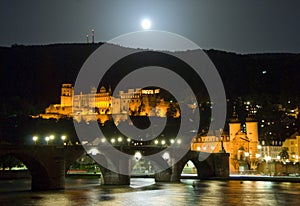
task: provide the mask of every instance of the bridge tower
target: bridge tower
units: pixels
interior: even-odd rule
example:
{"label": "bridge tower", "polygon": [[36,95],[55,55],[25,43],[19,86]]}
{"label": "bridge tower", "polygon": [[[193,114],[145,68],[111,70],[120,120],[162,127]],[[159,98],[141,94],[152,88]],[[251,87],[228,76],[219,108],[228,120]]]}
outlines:
{"label": "bridge tower", "polygon": [[249,148],[250,158],[255,158],[257,153],[258,153],[258,122],[252,117],[247,117],[246,120],[246,129],[247,137],[248,137],[250,141],[249,144]]}

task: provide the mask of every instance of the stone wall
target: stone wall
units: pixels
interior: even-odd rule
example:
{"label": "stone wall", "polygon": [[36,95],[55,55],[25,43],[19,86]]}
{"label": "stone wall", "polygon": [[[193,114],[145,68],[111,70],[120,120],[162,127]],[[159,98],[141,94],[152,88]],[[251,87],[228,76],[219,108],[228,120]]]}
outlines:
{"label": "stone wall", "polygon": [[281,162],[273,162],[265,163],[267,162],[262,162],[258,165],[257,172],[258,174],[275,175],[286,175],[293,174],[297,173],[300,174],[300,166],[299,162],[297,163],[292,163],[292,162],[284,164]]}
{"label": "stone wall", "polygon": [[4,171],[0,171],[0,180],[3,179],[13,179],[30,178],[31,176],[31,175],[29,171],[30,170],[2,170]]}

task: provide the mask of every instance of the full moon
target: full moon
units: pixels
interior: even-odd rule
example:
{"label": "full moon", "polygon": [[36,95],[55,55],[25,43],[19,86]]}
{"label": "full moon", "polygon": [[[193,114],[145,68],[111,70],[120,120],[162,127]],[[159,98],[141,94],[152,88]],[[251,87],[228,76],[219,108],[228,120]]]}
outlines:
{"label": "full moon", "polygon": [[141,21],[141,25],[144,30],[147,30],[151,28],[151,21],[148,19],[144,19]]}

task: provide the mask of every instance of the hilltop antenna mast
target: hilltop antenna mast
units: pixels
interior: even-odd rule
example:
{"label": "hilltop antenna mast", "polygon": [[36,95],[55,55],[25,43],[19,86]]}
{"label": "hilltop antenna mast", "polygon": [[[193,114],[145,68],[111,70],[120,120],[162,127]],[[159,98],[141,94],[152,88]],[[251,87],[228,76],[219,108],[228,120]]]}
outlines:
{"label": "hilltop antenna mast", "polygon": [[92,29],[92,43],[94,43],[94,35],[95,37],[94,33],[94,29]]}

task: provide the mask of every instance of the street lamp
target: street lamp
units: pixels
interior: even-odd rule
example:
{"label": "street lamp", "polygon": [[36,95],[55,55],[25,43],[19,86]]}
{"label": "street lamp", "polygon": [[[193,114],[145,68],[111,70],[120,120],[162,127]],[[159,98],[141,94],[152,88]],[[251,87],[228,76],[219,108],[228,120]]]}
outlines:
{"label": "street lamp", "polygon": [[162,156],[162,158],[166,161],[168,161],[170,158],[170,154],[167,152],[165,152]]}
{"label": "street lamp", "polygon": [[181,139],[178,139],[177,142],[177,144],[181,144]]}
{"label": "street lamp", "polygon": [[136,160],[137,161],[138,161],[142,158],[142,154],[138,151],[137,151],[134,156]]}
{"label": "street lamp", "polygon": [[34,143],[35,145],[38,139],[38,137],[37,136],[33,136],[32,141],[33,139]]}
{"label": "street lamp", "polygon": [[[51,140],[51,142],[54,140],[55,136],[54,135],[50,135],[49,138],[49,143]],[[52,144],[53,144],[54,143],[52,143]]]}
{"label": "street lamp", "polygon": [[50,139],[47,135],[45,138],[45,141],[47,142],[47,146]]}
{"label": "street lamp", "polygon": [[65,140],[66,140],[66,136],[64,135],[62,135],[61,137],[61,141],[62,140],[64,145],[66,145]]}

